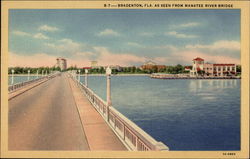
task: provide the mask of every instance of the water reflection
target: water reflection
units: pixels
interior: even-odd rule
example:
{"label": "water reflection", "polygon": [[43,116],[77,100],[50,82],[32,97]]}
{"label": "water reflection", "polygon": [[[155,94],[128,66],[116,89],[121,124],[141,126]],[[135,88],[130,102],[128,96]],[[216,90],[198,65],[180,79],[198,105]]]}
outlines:
{"label": "water reflection", "polygon": [[196,92],[200,91],[204,89],[209,89],[210,86],[215,87],[219,89],[229,88],[233,88],[237,87],[237,84],[238,80],[234,80],[236,79],[232,80],[190,80],[189,87],[190,92]]}

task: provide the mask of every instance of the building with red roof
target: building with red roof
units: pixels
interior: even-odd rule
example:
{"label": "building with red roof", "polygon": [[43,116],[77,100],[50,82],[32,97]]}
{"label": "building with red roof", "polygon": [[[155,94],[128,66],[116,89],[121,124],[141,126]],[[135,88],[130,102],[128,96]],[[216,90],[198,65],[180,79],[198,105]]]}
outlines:
{"label": "building with red roof", "polygon": [[204,59],[203,59],[199,57],[198,57],[194,59],[193,60],[193,66],[191,71],[190,69],[190,76],[194,76],[192,77],[197,76],[199,75],[202,70],[203,72],[204,64]]}
{"label": "building with red roof", "polygon": [[195,61],[203,61],[205,60],[199,57],[196,58],[192,60]]}
{"label": "building with red roof", "polygon": [[204,63],[204,59],[198,57],[194,59],[193,60],[193,67],[191,71],[190,72],[190,76],[194,77],[195,76],[217,76],[221,77],[226,76],[235,76],[236,74],[236,64],[216,64]]}

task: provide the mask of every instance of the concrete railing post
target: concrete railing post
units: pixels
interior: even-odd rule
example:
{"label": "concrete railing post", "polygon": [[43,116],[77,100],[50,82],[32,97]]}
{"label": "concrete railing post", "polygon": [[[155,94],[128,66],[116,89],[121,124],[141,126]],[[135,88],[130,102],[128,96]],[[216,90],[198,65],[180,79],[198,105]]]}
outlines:
{"label": "concrete railing post", "polygon": [[81,70],[79,68],[78,73],[78,81],[80,84],[80,74]]}
{"label": "concrete railing post", "polygon": [[110,67],[107,67],[106,71],[107,83],[107,96],[106,94],[107,98],[107,105],[106,109],[108,110],[106,110],[107,116],[107,120],[109,123],[109,108],[112,104],[111,99],[111,75],[112,71]]}
{"label": "concrete railing post", "polygon": [[30,79],[30,70],[28,70],[28,82]]}
{"label": "concrete railing post", "polygon": [[87,78],[88,74],[88,70],[86,69],[85,69],[85,86],[88,87],[88,76]]}
{"label": "concrete railing post", "polygon": [[15,84],[14,83],[14,69],[12,69],[11,72],[12,72],[12,76],[11,85]]}

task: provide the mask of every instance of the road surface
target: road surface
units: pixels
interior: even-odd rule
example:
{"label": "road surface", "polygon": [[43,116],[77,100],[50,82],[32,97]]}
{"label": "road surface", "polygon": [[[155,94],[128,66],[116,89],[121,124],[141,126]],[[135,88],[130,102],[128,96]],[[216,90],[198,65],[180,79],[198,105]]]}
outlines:
{"label": "road surface", "polygon": [[9,101],[9,150],[89,150],[89,146],[84,132],[71,89],[66,74],[62,74],[20,95],[10,100]]}

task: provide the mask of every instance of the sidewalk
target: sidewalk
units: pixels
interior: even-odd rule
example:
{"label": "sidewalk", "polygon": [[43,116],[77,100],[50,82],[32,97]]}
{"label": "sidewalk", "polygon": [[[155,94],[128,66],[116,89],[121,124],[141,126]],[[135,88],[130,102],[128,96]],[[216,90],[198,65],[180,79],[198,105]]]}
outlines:
{"label": "sidewalk", "polygon": [[114,133],[101,116],[95,109],[88,100],[86,96],[83,94],[74,81],[70,78],[68,78],[76,104],[77,105],[83,128],[85,132],[88,143],[91,151],[127,151],[127,149],[126,148]]}

